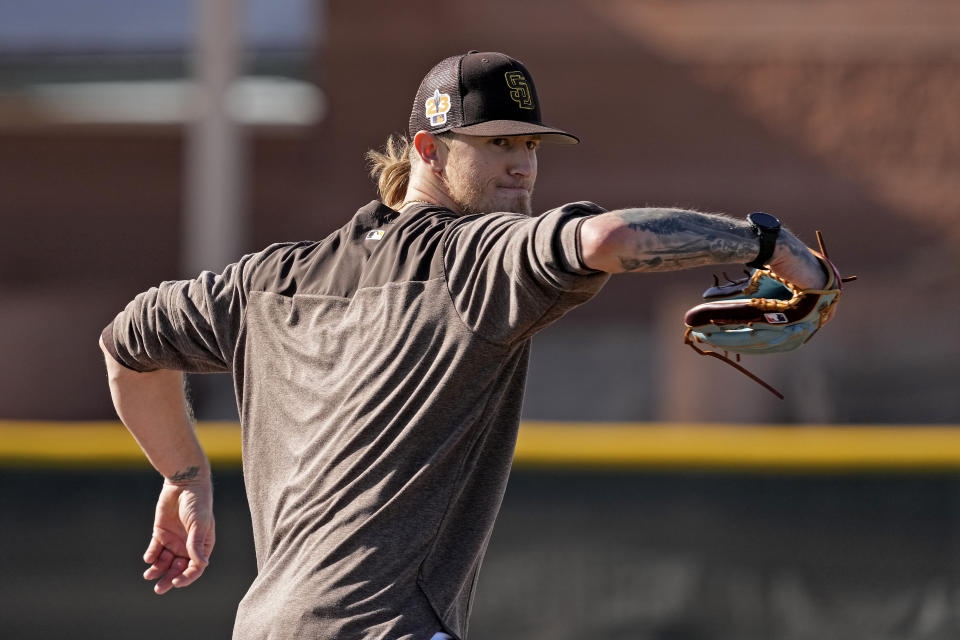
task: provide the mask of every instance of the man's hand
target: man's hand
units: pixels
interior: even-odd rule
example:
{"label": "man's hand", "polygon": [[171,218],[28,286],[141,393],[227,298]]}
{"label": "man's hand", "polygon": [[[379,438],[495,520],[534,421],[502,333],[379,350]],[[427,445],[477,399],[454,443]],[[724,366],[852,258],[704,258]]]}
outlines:
{"label": "man's hand", "polygon": [[831,279],[831,270],[820,258],[819,254],[811,250],[792,234],[785,230],[782,230],[773,255],[768,265],[769,269],[801,290],[816,290],[823,289]]}
{"label": "man's hand", "polygon": [[152,537],[144,556],[144,561],[151,565],[144,573],[145,580],[159,579],[153,589],[158,594],[164,594],[172,588],[180,588],[188,586],[201,576],[207,565],[215,542],[215,527],[212,506],[212,488],[209,472],[196,467],[191,467],[165,480],[158,500]]}

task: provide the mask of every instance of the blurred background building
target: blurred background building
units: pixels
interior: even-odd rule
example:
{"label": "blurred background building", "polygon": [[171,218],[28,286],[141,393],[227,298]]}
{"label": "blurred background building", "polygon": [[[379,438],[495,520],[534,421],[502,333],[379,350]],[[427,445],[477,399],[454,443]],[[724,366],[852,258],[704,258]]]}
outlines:
{"label": "blurred background building", "polygon": [[[674,205],[744,215],[753,209],[774,212],[810,243],[819,227],[842,270],[862,277],[849,289],[834,325],[800,353],[749,363],[787,393],[783,403],[720,363],[703,361],[681,343],[681,317],[711,280],[711,271],[617,277],[596,300],[543,334],[536,345],[526,414],[533,418],[817,422],[955,422],[960,414],[960,395],[951,392],[958,378],[958,205],[960,198],[960,7],[948,0],[913,3],[899,0],[779,2],[642,1],[490,3],[251,1],[237,7],[235,79],[224,89],[223,118],[236,134],[217,179],[236,218],[201,237],[226,241],[190,246],[199,234],[191,212],[204,211],[202,145],[192,121],[203,116],[203,90],[191,81],[202,70],[196,44],[210,41],[192,2],[44,1],[0,4],[0,218],[0,348],[8,364],[0,369],[0,415],[12,418],[102,418],[112,416],[95,342],[99,330],[132,295],[163,279],[194,275],[200,267],[219,270],[238,255],[276,241],[323,237],[377,194],[365,171],[363,152],[404,129],[412,95],[424,72],[439,58],[472,48],[507,50],[534,69],[546,116],[584,138],[579,148],[544,148],[536,205],[544,210],[570,200],[590,199],[610,208],[632,205]],[[200,391],[199,415],[228,417],[230,404],[206,399]]]}
{"label": "blurred background building", "polygon": [[[584,198],[608,207],[666,205],[743,215],[756,209],[774,213],[810,244],[819,228],[843,274],[856,274],[830,327],[799,352],[745,362],[787,394],[782,402],[728,367],[698,356],[682,344],[682,314],[712,281],[712,270],[615,277],[598,297],[535,339],[524,417],[535,420],[875,425],[960,424],[960,4],[952,0],[528,0],[374,2],[369,0],[126,1],[0,0],[0,418],[28,420],[114,419],[96,336],[132,296],[161,280],[193,276],[274,242],[323,238],[377,194],[364,166],[364,151],[405,130],[411,100],[425,71],[443,57],[473,49],[505,51],[525,62],[535,76],[546,119],[582,137],[577,148],[543,147],[535,206],[541,210]],[[475,637],[581,638],[595,637],[658,639],[955,638],[960,631],[960,496],[954,470],[899,476],[739,474],[519,472],[511,487],[478,595]],[[202,637],[223,637],[252,568],[239,475],[221,479],[222,574],[162,602],[116,589],[133,567],[105,566],[102,552],[79,560],[71,547],[53,553],[63,535],[60,513],[91,549],[104,522],[127,535],[149,519],[156,489],[152,477],[0,472],[0,547],[23,552],[0,561],[6,587],[0,606],[0,637],[47,637],[67,627],[55,616],[40,615],[52,600],[73,627],[115,601],[114,621],[93,637],[144,637],[143,620],[164,635],[181,622],[187,637],[208,606],[220,608]],[[230,380],[206,375],[191,379],[199,418],[234,418]],[[82,599],[58,571],[85,585]]]}

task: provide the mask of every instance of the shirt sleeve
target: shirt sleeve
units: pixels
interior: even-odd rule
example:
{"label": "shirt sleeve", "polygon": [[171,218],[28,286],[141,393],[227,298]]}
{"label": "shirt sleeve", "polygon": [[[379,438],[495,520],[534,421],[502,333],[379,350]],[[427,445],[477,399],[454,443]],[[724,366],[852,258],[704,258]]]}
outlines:
{"label": "shirt sleeve", "polygon": [[586,218],[606,211],[593,203],[579,202],[566,205],[536,217],[505,213],[489,214],[465,218],[452,227],[444,242],[444,262],[449,290],[458,312],[469,329],[493,342],[505,344],[525,339],[564,315],[568,311],[592,298],[609,278],[609,274],[593,270],[584,265],[579,246],[579,227]]}
{"label": "shirt sleeve", "polygon": [[161,369],[173,369],[196,373],[230,371],[241,334],[246,303],[245,271],[249,266],[252,256],[246,256],[237,263],[230,265],[219,275],[205,270],[196,279],[164,282],[136,296],[102,332],[103,343],[112,356],[121,364],[134,371],[143,372]]}

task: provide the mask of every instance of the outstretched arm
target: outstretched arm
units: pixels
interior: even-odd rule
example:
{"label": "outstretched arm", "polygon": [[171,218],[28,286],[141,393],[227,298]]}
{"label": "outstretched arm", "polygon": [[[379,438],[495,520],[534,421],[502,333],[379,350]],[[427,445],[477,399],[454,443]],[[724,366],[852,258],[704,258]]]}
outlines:
{"label": "outstretched arm", "polygon": [[111,393],[117,413],[146,454],[151,463],[164,477],[164,484],[157,504],[153,532],[144,559],[150,566],[143,575],[146,580],[158,580],[154,588],[156,593],[162,594],[174,587],[186,587],[200,577],[207,565],[215,542],[215,531],[212,507],[212,489],[209,463],[197,439],[187,410],[181,371],[161,370],[141,373],[122,367],[105,348],[101,339],[101,347],[104,351]]}
{"label": "outstretched arm", "polygon": [[[581,227],[581,244],[584,262],[589,267],[610,273],[670,271],[714,264],[746,263],[754,259],[759,251],[759,241],[749,222],[720,215],[683,210],[658,208],[637,208],[612,211],[588,219]],[[790,232],[782,229],[769,265],[779,274],[803,289],[815,289],[824,286],[827,276],[816,256]]]}

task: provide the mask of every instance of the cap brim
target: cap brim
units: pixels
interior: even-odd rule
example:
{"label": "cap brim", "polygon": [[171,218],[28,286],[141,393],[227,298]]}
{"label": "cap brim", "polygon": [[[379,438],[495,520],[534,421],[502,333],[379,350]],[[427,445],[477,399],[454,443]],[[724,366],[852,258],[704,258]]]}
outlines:
{"label": "cap brim", "polygon": [[454,127],[448,130],[461,134],[487,137],[498,136],[535,135],[541,136],[544,141],[561,144],[576,144],[580,142],[579,138],[567,132],[553,128],[521,121],[509,120],[493,120],[462,127]]}

